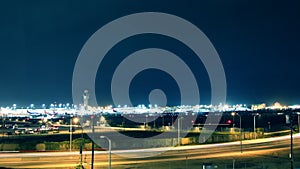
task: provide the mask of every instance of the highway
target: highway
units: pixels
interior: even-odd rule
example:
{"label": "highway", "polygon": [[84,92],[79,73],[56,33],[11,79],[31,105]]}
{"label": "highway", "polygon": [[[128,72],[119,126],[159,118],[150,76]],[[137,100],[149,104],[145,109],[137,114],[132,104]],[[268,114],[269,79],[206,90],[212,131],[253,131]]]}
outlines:
{"label": "highway", "polygon": [[[240,142],[236,142],[213,144],[190,146],[185,146],[170,148],[157,148],[149,149],[127,150],[113,150],[112,161],[112,168],[124,169],[139,168],[159,168],[163,169],[168,168],[180,168],[184,169],[189,168],[199,168],[204,163],[211,163],[219,169],[232,168],[247,168],[249,169],[263,167],[270,169],[277,169],[289,168],[290,164],[289,154],[290,138],[289,136],[283,136],[281,137],[263,139],[249,140],[243,141],[243,153],[240,152]],[[74,168],[79,163],[80,159],[79,152],[40,152],[28,153],[6,152],[0,152],[0,167],[21,168]],[[108,156],[106,151],[95,151],[95,159],[94,168],[107,168],[108,164]],[[300,134],[295,134],[294,137],[294,167],[300,167]],[[85,168],[90,168],[91,156],[91,151],[83,151],[83,159]],[[150,155],[155,152],[161,152],[161,155],[153,156]],[[142,155],[145,156],[146,153],[149,157],[147,158],[137,158]]]}

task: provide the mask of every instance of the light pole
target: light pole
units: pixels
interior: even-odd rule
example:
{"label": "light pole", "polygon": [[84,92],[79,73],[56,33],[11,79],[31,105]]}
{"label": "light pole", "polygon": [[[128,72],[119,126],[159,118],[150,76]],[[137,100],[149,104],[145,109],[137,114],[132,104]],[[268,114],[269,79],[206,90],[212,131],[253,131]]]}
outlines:
{"label": "light pole", "polygon": [[[95,121],[95,116],[93,115],[91,116],[92,124],[92,137],[94,141],[95,138],[95,129],[94,127],[95,123],[94,125]],[[94,169],[94,142],[93,140],[92,143],[92,150],[91,165],[91,169]]]}
{"label": "light pole", "polygon": [[69,130],[70,134],[70,143],[69,148],[70,146],[70,153],[72,150],[72,130],[73,132],[72,127],[72,116],[70,116],[70,130],[69,128],[70,132]]}
{"label": "light pole", "polygon": [[254,127],[254,139],[256,139],[256,116],[260,116],[259,115],[257,112],[255,115],[254,113],[254,125],[253,123]]}
{"label": "light pole", "polygon": [[82,167],[83,158],[82,158],[83,144],[83,128],[81,125],[81,138],[80,151],[80,164]]}
{"label": "light pole", "polygon": [[145,128],[148,128],[148,115],[147,116],[146,114],[145,119],[146,117]]}
{"label": "light pole", "polygon": [[300,112],[296,113],[298,114],[298,133],[300,133],[300,115],[299,117],[300,113]]}
{"label": "light pole", "polygon": [[154,118],[153,123],[153,127],[155,130],[156,126],[156,117],[157,116],[153,115]]}
{"label": "light pole", "polygon": [[[80,166],[82,166],[82,149],[83,143],[82,145],[83,141],[83,129],[81,125],[80,124],[81,128],[81,137],[80,152]],[[73,119],[74,124],[78,124],[79,120],[80,119],[76,117],[76,118]]]}
{"label": "light pole", "polygon": [[2,113],[2,134],[4,138],[4,134],[5,122],[6,119],[3,112]]}
{"label": "light pole", "polygon": [[233,116],[238,115],[240,119],[240,149],[241,153],[243,153],[242,144],[242,127],[241,129],[242,124],[241,115],[237,114],[239,113],[233,112],[230,114]]}
{"label": "light pole", "polygon": [[83,128],[81,124],[79,122],[80,119],[77,117],[75,118],[71,121],[75,123],[73,124],[78,124],[78,127],[80,124],[81,130],[81,136],[80,151],[79,149],[80,153],[79,151],[80,155],[80,164],[75,168],[84,168],[83,165],[82,151],[83,145]]}
{"label": "light pole", "polygon": [[164,131],[164,114],[162,114],[162,128]]}
{"label": "light pole", "polygon": [[181,119],[184,117],[179,117],[178,115],[178,146],[182,145],[181,144],[180,136],[181,130]]}
{"label": "light pole", "polygon": [[235,159],[233,159],[233,165],[232,163],[233,169],[235,169]]}
{"label": "light pole", "polygon": [[188,155],[186,155],[186,169],[188,169]]}
{"label": "light pole", "polygon": [[291,162],[290,168],[293,169],[294,169],[294,160],[293,145],[293,122],[292,113],[290,113],[290,120],[291,118],[290,123],[290,164]]}
{"label": "light pole", "polygon": [[100,136],[101,139],[107,139],[109,148],[109,156],[108,160],[109,166],[108,164],[108,169],[111,169],[111,140],[106,136]]}

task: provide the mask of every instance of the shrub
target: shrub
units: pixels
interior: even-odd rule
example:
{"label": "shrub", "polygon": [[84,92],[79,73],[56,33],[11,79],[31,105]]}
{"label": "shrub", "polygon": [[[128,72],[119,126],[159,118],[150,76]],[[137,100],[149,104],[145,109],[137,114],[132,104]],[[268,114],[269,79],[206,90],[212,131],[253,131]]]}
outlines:
{"label": "shrub", "polygon": [[46,145],[44,143],[40,143],[36,145],[36,150],[39,151],[45,151],[46,149]]}

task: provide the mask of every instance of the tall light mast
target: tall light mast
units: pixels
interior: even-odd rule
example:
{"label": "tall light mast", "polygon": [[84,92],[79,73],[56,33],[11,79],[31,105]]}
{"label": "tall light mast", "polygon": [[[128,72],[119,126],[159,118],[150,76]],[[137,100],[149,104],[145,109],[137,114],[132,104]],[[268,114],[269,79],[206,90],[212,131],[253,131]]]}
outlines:
{"label": "tall light mast", "polygon": [[83,104],[86,111],[88,109],[88,105],[89,95],[88,90],[84,90],[83,97],[83,102],[85,104]]}

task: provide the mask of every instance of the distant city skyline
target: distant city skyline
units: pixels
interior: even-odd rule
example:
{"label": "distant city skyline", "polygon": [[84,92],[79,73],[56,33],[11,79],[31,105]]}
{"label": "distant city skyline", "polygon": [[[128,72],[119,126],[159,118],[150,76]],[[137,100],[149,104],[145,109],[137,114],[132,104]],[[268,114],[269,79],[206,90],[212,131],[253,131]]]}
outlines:
{"label": "distant city skyline", "polygon": [[[227,104],[257,104],[262,103],[271,104],[279,102],[285,105],[291,105],[300,103],[300,73],[298,69],[300,61],[299,43],[300,35],[300,1],[253,1],[249,2],[243,1],[215,1],[211,2],[193,1],[186,2],[182,1],[162,2],[158,0],[144,1],[115,1],[111,2],[93,1],[86,2],[76,1],[45,1],[41,2],[33,1],[13,1],[1,2],[0,11],[0,35],[1,39],[0,44],[0,75],[1,79],[0,88],[0,106],[8,106],[14,104],[26,106],[32,104],[39,105],[53,103],[72,103],[72,78],[74,66],[80,50],[91,35],[105,24],[120,17],[134,13],[152,11],[168,13],[181,17],[191,22],[204,32],[216,49],[223,64],[227,82]],[[98,105],[108,105],[113,104],[110,92],[111,79],[115,69],[124,58],[135,51],[147,48],[160,48],[171,51],[179,56],[189,65],[197,80],[200,96],[200,104],[210,104],[210,82],[206,71],[201,61],[195,59],[195,54],[179,41],[159,35],[147,34],[128,38],[120,42],[108,52],[98,71],[96,82],[96,92]],[[138,74],[131,83],[130,94],[133,104],[149,104],[148,96],[150,91],[158,88],[165,91],[168,101],[168,105],[177,105],[181,102],[177,84],[171,76],[161,71],[155,70],[146,70]]]}

